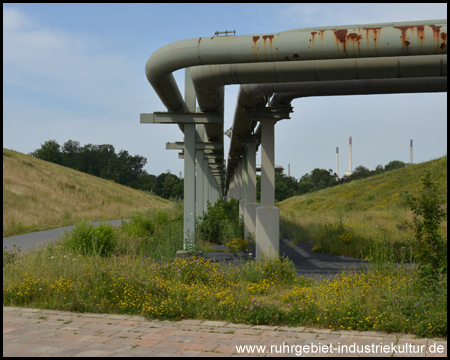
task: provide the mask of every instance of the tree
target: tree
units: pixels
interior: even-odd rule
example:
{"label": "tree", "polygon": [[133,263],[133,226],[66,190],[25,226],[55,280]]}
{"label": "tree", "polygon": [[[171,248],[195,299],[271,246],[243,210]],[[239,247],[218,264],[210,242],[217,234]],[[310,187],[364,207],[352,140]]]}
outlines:
{"label": "tree", "polygon": [[76,170],[80,170],[81,166],[80,159],[81,150],[80,143],[77,141],[69,140],[63,144],[62,151],[62,165],[69,167]]}
{"label": "tree", "polygon": [[438,279],[440,275],[447,273],[447,261],[446,242],[440,231],[440,224],[445,220],[447,215],[446,206],[447,200],[443,195],[438,182],[439,176],[434,176],[431,169],[426,169],[424,176],[421,178],[423,186],[418,196],[411,195],[407,192],[405,193],[406,203],[413,212],[414,217],[409,227],[414,231],[415,243],[414,250],[414,255],[418,263],[418,271],[422,278],[428,281]]}
{"label": "tree", "polygon": [[375,174],[380,174],[384,172],[384,169],[382,165],[380,164],[376,166],[375,170]]}
{"label": "tree", "polygon": [[402,161],[394,160],[390,162],[385,166],[385,171],[389,171],[402,168],[408,165]]}
{"label": "tree", "polygon": [[156,179],[156,195],[169,199],[172,198],[183,197],[183,191],[184,189],[182,184],[185,184],[179,178],[172,174],[168,173],[161,173]]}
{"label": "tree", "polygon": [[290,177],[282,173],[275,173],[275,201],[278,202],[293,196],[296,195],[298,183],[294,177]]}
{"label": "tree", "polygon": [[177,179],[175,175],[170,174],[168,174],[173,176],[167,176],[165,179],[164,184],[163,182],[162,192],[161,196],[167,199],[170,199],[172,196],[172,192],[173,188],[177,183]]}
{"label": "tree", "polygon": [[336,176],[331,169],[328,170],[315,168],[311,173],[311,177],[310,178],[312,183],[314,187],[314,191],[336,185]]}
{"label": "tree", "polygon": [[41,148],[34,151],[29,154],[37,158],[57,164],[61,165],[62,163],[62,154],[60,150],[60,145],[55,141],[57,140],[49,140],[42,144],[41,143]]}
{"label": "tree", "polygon": [[136,180],[133,180],[127,185],[136,189],[138,189],[148,191],[155,191],[156,183],[156,176],[154,175],[148,174],[144,169],[142,172]]}
{"label": "tree", "polygon": [[356,180],[366,178],[372,175],[370,170],[367,168],[361,165],[357,167],[356,167],[352,174],[349,177],[351,181],[354,180]]}

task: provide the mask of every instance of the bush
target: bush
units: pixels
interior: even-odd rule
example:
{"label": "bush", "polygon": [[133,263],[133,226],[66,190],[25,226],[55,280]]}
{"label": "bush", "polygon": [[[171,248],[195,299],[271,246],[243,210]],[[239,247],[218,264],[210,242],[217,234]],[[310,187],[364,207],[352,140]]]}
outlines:
{"label": "bush", "polygon": [[101,224],[96,227],[91,223],[88,223],[84,220],[79,223],[70,231],[66,230],[62,238],[63,247],[64,246],[75,252],[79,251],[84,255],[88,255],[99,254],[103,256],[110,255],[116,248],[118,241],[118,237],[116,232],[112,225],[108,224]]}
{"label": "bush", "polygon": [[[183,247],[183,215],[174,216],[162,210],[157,210],[156,212],[150,211],[144,214],[136,214],[127,222],[123,222],[120,228],[120,251],[123,253],[131,253],[156,259],[163,257],[170,258],[175,256],[176,251]],[[182,209],[177,209],[177,213]]]}
{"label": "bush", "polygon": [[213,206],[208,202],[207,212],[203,212],[203,217],[199,217],[197,223],[197,231],[198,235],[201,240],[219,244],[223,244],[232,239],[238,237],[243,237],[243,223],[239,217],[239,203],[236,199],[232,198],[228,202],[220,198]]}
{"label": "bush", "polygon": [[423,279],[435,280],[447,271],[447,253],[444,239],[439,230],[439,226],[446,217],[446,211],[442,206],[447,202],[445,198],[441,196],[439,186],[437,181],[439,177],[433,178],[431,169],[427,169],[423,177],[421,178],[423,186],[419,196],[410,195],[407,191],[405,194],[407,204],[414,213],[414,217],[409,227],[413,230],[416,242],[414,248],[414,252],[415,258],[418,263],[418,269],[419,273]]}
{"label": "bush", "polygon": [[[132,216],[131,220],[128,222],[124,222],[121,227],[123,232],[127,235],[137,237],[147,237],[153,235],[155,230],[155,225],[153,220],[150,215],[143,215],[140,213]],[[162,222],[162,215],[160,215]]]}

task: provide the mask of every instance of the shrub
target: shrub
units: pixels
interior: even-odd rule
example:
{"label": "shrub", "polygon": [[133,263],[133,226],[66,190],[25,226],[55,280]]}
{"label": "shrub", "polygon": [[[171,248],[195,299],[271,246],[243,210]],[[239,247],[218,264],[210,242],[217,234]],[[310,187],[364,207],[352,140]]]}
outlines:
{"label": "shrub", "polygon": [[414,217],[409,227],[414,231],[414,237],[416,241],[414,248],[414,252],[415,258],[418,263],[418,269],[422,279],[428,278],[434,280],[447,271],[447,261],[445,243],[443,238],[439,230],[439,226],[446,217],[446,210],[442,209],[446,201],[441,195],[438,183],[439,176],[433,177],[431,169],[428,168],[425,173],[421,178],[423,186],[418,196],[410,195],[407,191],[405,194],[407,204],[413,212]]}
{"label": "shrub", "polygon": [[207,212],[204,212],[202,217],[199,217],[197,224],[197,231],[198,235],[201,240],[219,244],[225,243],[235,237],[243,237],[243,223],[239,217],[239,202],[232,197],[231,200],[227,201],[220,199],[213,205],[208,202]]}
{"label": "shrub", "polygon": [[[124,222],[121,227],[123,232],[127,235],[137,237],[147,237],[153,235],[155,230],[155,226],[154,222],[152,218],[149,214],[147,215],[143,215],[140,213],[132,216],[131,220],[128,222]],[[161,215],[161,222],[163,216]]]}
{"label": "shrub", "polygon": [[237,255],[240,252],[249,252],[250,250],[250,246],[249,248],[250,243],[244,239],[240,238],[235,238],[226,244],[226,245],[233,254],[233,255]]}
{"label": "shrub", "polygon": [[84,220],[74,227],[71,232],[66,230],[62,238],[63,247],[64,246],[75,252],[79,251],[84,255],[88,255],[99,254],[103,256],[110,255],[116,248],[118,239],[117,234],[112,225],[108,224],[101,224],[96,227],[91,223],[88,223]]}

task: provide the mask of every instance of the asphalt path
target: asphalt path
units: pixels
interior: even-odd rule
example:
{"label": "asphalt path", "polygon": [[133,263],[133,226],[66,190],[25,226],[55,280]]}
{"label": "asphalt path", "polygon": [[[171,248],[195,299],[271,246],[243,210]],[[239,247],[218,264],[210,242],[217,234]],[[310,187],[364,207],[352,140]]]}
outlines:
{"label": "asphalt path", "polygon": [[[296,272],[299,277],[305,277],[318,279],[327,278],[332,279],[338,274],[344,272],[354,272],[371,268],[374,264],[364,260],[360,259],[343,256],[339,256],[323,253],[316,253],[311,250],[313,245],[302,243],[296,243],[295,245],[290,241],[286,239],[280,239],[280,246],[279,251],[280,257],[285,258],[293,262]],[[219,245],[215,247],[215,252],[204,253],[204,258],[216,262],[221,262],[225,264],[239,265],[246,261],[254,259],[255,249],[254,244],[250,252],[250,255],[244,254],[240,256],[234,256],[230,253],[225,251],[225,245]]]}
{"label": "asphalt path", "polygon": [[[3,249],[11,250],[13,248],[13,244],[20,248],[22,252],[27,251],[33,248],[41,246],[53,241],[57,240],[66,230],[71,230],[75,225],[70,226],[58,228],[42,231],[33,232],[28,234],[20,235],[3,238]],[[120,226],[123,221],[128,221],[128,219],[122,219],[118,220],[101,221],[93,222],[91,223],[95,226],[97,226],[101,223],[109,223],[115,226]]]}

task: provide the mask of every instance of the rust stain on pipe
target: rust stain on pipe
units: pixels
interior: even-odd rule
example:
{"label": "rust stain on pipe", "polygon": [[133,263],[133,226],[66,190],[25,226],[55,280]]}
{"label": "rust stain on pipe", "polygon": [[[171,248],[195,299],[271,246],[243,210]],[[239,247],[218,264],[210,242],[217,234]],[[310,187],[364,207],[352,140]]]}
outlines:
{"label": "rust stain on pipe", "polygon": [[310,41],[310,46],[311,44],[313,48],[315,44],[315,35],[318,33],[315,31],[313,32],[311,32],[311,34],[312,38],[308,41]]}
{"label": "rust stain on pipe", "polygon": [[421,45],[425,35],[424,30],[424,26],[399,26],[393,28],[398,29],[401,31],[402,46],[406,46],[407,47],[411,44],[407,35],[407,30],[411,30],[412,33],[415,29],[416,32],[417,30],[418,44],[420,41]]}
{"label": "rust stain on pipe", "polygon": [[266,40],[269,39],[270,45],[270,52],[272,56],[272,41],[274,37],[274,35],[265,35],[263,36],[264,46],[264,50],[266,57],[267,60],[267,55]]}
{"label": "rust stain on pipe", "polygon": [[336,42],[338,46],[338,50],[339,48],[339,42],[342,44],[343,50],[345,54],[347,54],[346,47],[346,38],[348,31],[349,30],[343,29],[339,30],[333,30],[334,34],[336,38]]}
{"label": "rust stain on pipe", "polygon": [[[431,25],[427,25],[433,30],[433,38],[434,42],[438,45],[441,50],[443,50],[446,48],[447,44],[447,33],[443,32],[441,34],[441,28],[442,26]],[[442,39],[442,43],[441,41]]]}
{"label": "rust stain on pipe", "polygon": [[441,43],[440,48],[442,51],[447,45],[447,33],[443,32],[442,31],[441,35],[440,35],[443,42]]}
{"label": "rust stain on pipe", "polygon": [[370,44],[369,40],[372,39],[373,39],[375,51],[375,55],[377,52],[377,39],[378,41],[381,34],[381,27],[377,27],[379,28],[371,28],[365,29],[366,33],[366,41],[368,49],[370,49]]}
{"label": "rust stain on pipe", "polygon": [[258,61],[257,46],[257,42],[260,38],[260,36],[253,36],[253,47],[255,60]]}
{"label": "rust stain on pipe", "polygon": [[274,35],[267,35],[263,36],[264,43],[268,38],[270,42],[270,46],[272,46],[272,41],[274,37]]}

